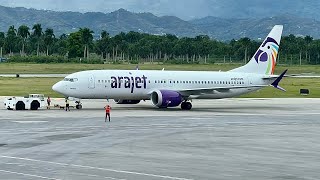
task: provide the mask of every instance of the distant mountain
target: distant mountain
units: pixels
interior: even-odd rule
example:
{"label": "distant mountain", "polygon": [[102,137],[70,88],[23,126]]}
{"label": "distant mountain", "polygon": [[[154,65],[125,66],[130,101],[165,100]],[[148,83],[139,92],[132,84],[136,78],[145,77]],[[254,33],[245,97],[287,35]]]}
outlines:
{"label": "distant mountain", "polygon": [[149,13],[133,13],[123,9],[118,10],[108,14],[93,12],[86,13],[70,12],[60,12],[20,8],[11,8],[0,6],[0,31],[6,32],[11,24],[18,28],[22,23],[31,27],[37,23],[42,24],[43,28],[53,28],[57,36],[63,33],[68,34],[75,31],[82,27],[87,27],[91,29],[95,32],[95,37],[99,37],[100,31],[106,30],[112,35],[122,32],[134,31],[153,34],[173,34],[182,37],[186,36],[191,37],[206,34],[213,38],[220,40],[225,40],[238,39],[242,37],[249,37],[254,39],[263,38],[275,24],[283,24],[285,27],[285,34],[292,34],[304,36],[309,34],[315,38],[320,38],[320,22],[309,18],[301,18],[288,14],[265,18],[228,18],[208,17],[189,21],[185,21],[174,16],[165,16],[159,17]]}
{"label": "distant mountain", "polygon": [[214,17],[208,17],[200,19],[189,21],[194,25],[203,32],[213,38],[217,39],[228,40],[233,38],[237,39],[243,37],[249,37],[255,39],[264,38],[274,25],[279,24],[284,25],[284,35],[293,34],[297,36],[303,36],[310,35],[315,38],[320,39],[320,22],[313,19],[303,18],[296,17],[291,15],[281,15],[277,16],[268,18],[246,19],[226,19]]}
{"label": "distant mountain", "polygon": [[254,17],[261,18],[275,16],[280,16],[278,15],[289,13],[302,18],[312,18],[320,20],[320,0],[118,0],[114,1],[106,0],[95,0],[91,1],[81,0],[20,0],[1,0],[0,4],[5,6],[16,7],[23,7],[41,9],[48,9],[58,11],[96,12],[108,13],[118,9],[123,8],[133,12],[150,12],[158,16],[169,15],[178,17],[187,20],[195,18],[202,18],[208,16],[227,18],[249,18]]}
{"label": "distant mountain", "polygon": [[1,16],[0,21],[0,31],[7,31],[8,27],[12,25],[18,26],[25,24],[31,27],[37,23],[41,23],[44,28],[49,27],[54,29],[56,33],[60,34],[65,33],[67,34],[75,31],[82,27],[88,27],[98,34],[103,30],[107,30],[112,36],[121,32],[135,31],[139,32],[155,34],[166,34],[168,33],[180,36],[194,36],[202,32],[195,27],[195,26],[188,22],[172,16],[168,16],[158,17],[150,13],[134,13],[121,9],[108,14],[92,12],[87,13],[69,12],[60,12],[39,10],[22,8],[11,8],[0,6],[0,12]]}

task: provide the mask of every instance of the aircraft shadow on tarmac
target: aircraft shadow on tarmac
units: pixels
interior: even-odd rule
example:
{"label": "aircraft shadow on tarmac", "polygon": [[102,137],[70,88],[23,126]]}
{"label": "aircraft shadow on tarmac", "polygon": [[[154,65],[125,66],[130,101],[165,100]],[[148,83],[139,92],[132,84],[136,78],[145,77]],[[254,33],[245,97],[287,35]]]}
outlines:
{"label": "aircraft shadow on tarmac", "polygon": [[[246,112],[251,111],[259,111],[257,110],[271,112],[274,110],[289,110],[288,108],[281,106],[275,106],[263,105],[259,106],[255,105],[249,105],[245,106],[245,105],[240,106],[236,106],[232,105],[228,106],[224,105],[223,107],[213,106],[215,107],[210,106],[206,107],[200,107],[194,106],[191,110],[185,111],[186,110],[181,110],[180,107],[172,108],[159,108],[151,106],[138,105],[136,106],[116,106],[112,107],[113,111],[149,111],[170,112],[220,112],[237,112],[237,113],[245,111]],[[103,108],[96,108],[84,107],[84,109],[82,110],[78,110],[74,109],[74,111],[103,111]]]}

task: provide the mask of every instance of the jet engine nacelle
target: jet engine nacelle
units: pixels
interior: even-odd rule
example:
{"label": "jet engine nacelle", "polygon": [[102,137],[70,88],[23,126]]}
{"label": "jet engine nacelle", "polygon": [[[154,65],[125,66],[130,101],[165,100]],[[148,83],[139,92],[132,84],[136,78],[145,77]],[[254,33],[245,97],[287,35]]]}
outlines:
{"label": "jet engine nacelle", "polygon": [[183,100],[181,94],[175,91],[167,90],[157,90],[153,92],[152,92],[151,96],[151,100],[154,105],[160,108],[175,107],[180,105]]}
{"label": "jet engine nacelle", "polygon": [[139,104],[140,102],[140,100],[127,100],[115,99],[114,101],[118,104]]}

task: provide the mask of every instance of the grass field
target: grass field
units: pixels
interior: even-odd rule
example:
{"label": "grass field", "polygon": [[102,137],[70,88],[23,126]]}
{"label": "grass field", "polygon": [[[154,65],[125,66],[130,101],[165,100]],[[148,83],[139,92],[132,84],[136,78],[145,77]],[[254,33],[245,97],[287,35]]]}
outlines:
{"label": "grass field", "polygon": [[[11,63],[0,63],[0,74],[67,74],[83,70],[102,69],[135,69],[136,65],[120,64],[35,64],[17,63],[19,64]],[[62,78],[0,78],[0,96],[23,96],[32,93],[39,93],[55,97],[60,97],[62,96],[54,92],[51,88],[54,83],[58,82]],[[309,89],[311,93],[308,97],[313,97],[320,98],[320,80],[316,78],[286,78],[280,83],[288,92],[282,92],[270,87],[260,90],[260,91],[243,96],[243,97],[266,98],[272,98],[303,97],[299,95],[299,89],[304,88]],[[201,64],[185,65],[173,65],[168,64],[163,65],[161,64],[143,64],[138,67],[144,69],[160,70],[164,68],[167,70],[175,70],[216,71],[220,70],[225,71],[241,66],[241,64],[213,64],[205,65]],[[289,69],[288,74],[313,73],[320,74],[320,66],[289,66],[281,65],[276,67],[276,74],[279,74],[286,69]]]}
{"label": "grass field", "polygon": [[61,78],[0,78],[1,89],[0,90],[0,96],[24,96],[26,95],[35,93],[36,94],[45,94],[46,96],[57,97],[62,97],[62,96],[58,94],[51,89],[52,85],[61,80]]}
{"label": "grass field", "polygon": [[[66,74],[73,73],[79,71],[85,70],[102,69],[135,69],[137,65],[131,64],[38,64],[16,63],[0,63],[0,74]],[[143,70],[161,70],[163,67],[167,70],[184,70],[207,71],[225,71],[233,69],[237,67],[241,66],[241,64],[210,64],[206,65],[202,64],[188,64],[180,65],[164,64],[140,64],[139,68]],[[320,66],[297,66],[279,65],[276,69],[276,73],[279,74],[285,70],[285,69],[289,69],[288,74],[313,73],[320,74]]]}

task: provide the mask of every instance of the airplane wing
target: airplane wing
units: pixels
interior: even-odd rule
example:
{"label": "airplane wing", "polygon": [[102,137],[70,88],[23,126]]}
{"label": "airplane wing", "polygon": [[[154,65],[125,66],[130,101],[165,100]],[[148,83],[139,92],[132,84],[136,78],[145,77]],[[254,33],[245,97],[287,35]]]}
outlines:
{"label": "airplane wing", "polygon": [[269,85],[256,85],[252,86],[242,86],[224,87],[220,87],[204,88],[186,89],[176,91],[178,92],[182,95],[186,96],[195,95],[209,94],[213,94],[219,92],[223,93],[224,92],[228,92],[233,89],[242,89],[249,88],[262,87],[266,87]]}

